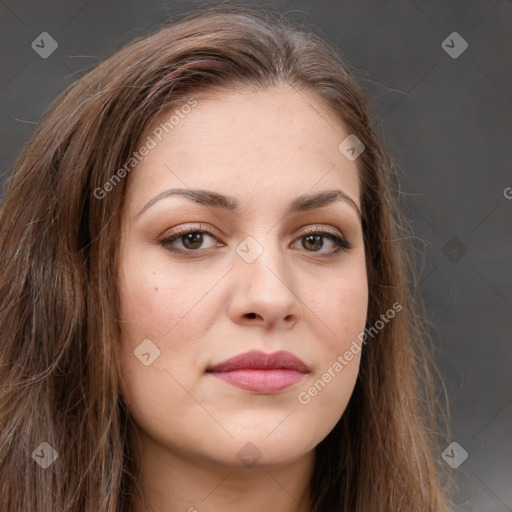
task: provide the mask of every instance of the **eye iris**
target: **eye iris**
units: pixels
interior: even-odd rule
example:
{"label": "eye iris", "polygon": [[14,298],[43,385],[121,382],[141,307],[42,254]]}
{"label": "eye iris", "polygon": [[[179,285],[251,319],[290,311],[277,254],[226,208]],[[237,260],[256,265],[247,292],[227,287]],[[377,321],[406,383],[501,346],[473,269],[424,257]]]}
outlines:
{"label": "eye iris", "polygon": [[[202,245],[203,241],[203,234],[198,232],[194,232],[186,234],[182,238],[183,243],[184,241],[184,246],[188,248],[189,249],[197,249]],[[191,242],[192,246],[190,244]]]}
{"label": "eye iris", "polygon": [[[312,244],[317,246],[315,247],[310,247],[311,249],[316,250],[320,249],[323,245],[323,241],[321,236],[315,235],[309,235],[305,237],[305,239],[307,244],[311,243]],[[304,248],[307,248],[305,244],[303,243]],[[318,242],[320,242],[319,246]]]}

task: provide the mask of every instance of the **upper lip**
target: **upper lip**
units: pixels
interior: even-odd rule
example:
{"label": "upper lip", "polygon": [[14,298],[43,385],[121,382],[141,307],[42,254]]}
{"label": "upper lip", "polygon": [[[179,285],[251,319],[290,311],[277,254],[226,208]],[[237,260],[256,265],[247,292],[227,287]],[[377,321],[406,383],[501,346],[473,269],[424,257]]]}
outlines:
{"label": "upper lip", "polygon": [[283,369],[295,370],[301,373],[308,373],[309,370],[307,366],[302,360],[291,353],[286,351],[278,351],[270,354],[266,354],[260,351],[253,350],[233,357],[223,362],[207,368],[206,372],[226,372],[244,369],[264,370]]}

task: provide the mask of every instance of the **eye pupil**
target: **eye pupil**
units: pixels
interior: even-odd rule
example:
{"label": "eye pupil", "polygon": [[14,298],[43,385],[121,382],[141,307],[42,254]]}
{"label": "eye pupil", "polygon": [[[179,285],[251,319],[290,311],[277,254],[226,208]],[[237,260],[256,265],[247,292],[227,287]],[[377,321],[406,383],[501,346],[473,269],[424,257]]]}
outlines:
{"label": "eye pupil", "polygon": [[[203,234],[199,232],[193,232],[191,233],[186,234],[183,238],[184,246],[188,248],[189,249],[196,249],[200,247],[202,245],[203,241]],[[189,246],[191,242],[192,246]]]}
{"label": "eye pupil", "polygon": [[[315,250],[317,250],[322,248],[323,244],[323,239],[321,236],[315,235],[309,235],[305,237],[306,243],[316,245],[316,247],[309,247]],[[306,248],[307,248],[304,244],[302,245]],[[319,246],[318,244],[319,240],[320,242]]]}

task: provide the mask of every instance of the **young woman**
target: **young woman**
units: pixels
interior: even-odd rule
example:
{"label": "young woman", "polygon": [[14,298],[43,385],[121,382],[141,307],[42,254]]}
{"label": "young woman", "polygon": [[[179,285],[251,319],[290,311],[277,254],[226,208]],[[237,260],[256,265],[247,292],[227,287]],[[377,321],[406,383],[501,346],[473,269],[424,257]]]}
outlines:
{"label": "young woman", "polygon": [[139,512],[210,511],[350,512],[445,511],[447,501],[439,482],[436,403],[423,311],[414,295],[414,266],[405,242],[409,236],[392,192],[392,165],[372,125],[370,104],[347,66],[327,42],[273,14],[229,5],[194,14],[124,47],[67,89],[48,111],[12,170],[0,217],[0,358],[0,511],[74,511]]}

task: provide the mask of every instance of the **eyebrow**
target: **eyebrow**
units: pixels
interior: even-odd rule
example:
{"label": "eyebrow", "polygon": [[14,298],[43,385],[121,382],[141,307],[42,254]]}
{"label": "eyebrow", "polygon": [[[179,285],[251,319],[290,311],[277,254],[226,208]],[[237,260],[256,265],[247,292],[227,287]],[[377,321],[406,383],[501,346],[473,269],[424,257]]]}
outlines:
{"label": "eyebrow", "polygon": [[[170,197],[177,196],[189,199],[203,205],[211,207],[220,208],[237,213],[241,210],[238,200],[234,197],[203,189],[177,188],[164,191],[148,201],[136,216],[137,217],[157,202]],[[353,208],[357,213],[360,220],[362,219],[362,214],[358,206],[352,198],[339,189],[335,189],[314,194],[304,194],[297,197],[290,201],[285,211],[285,216],[294,213],[307,211],[329,205],[336,202],[344,202]]]}

